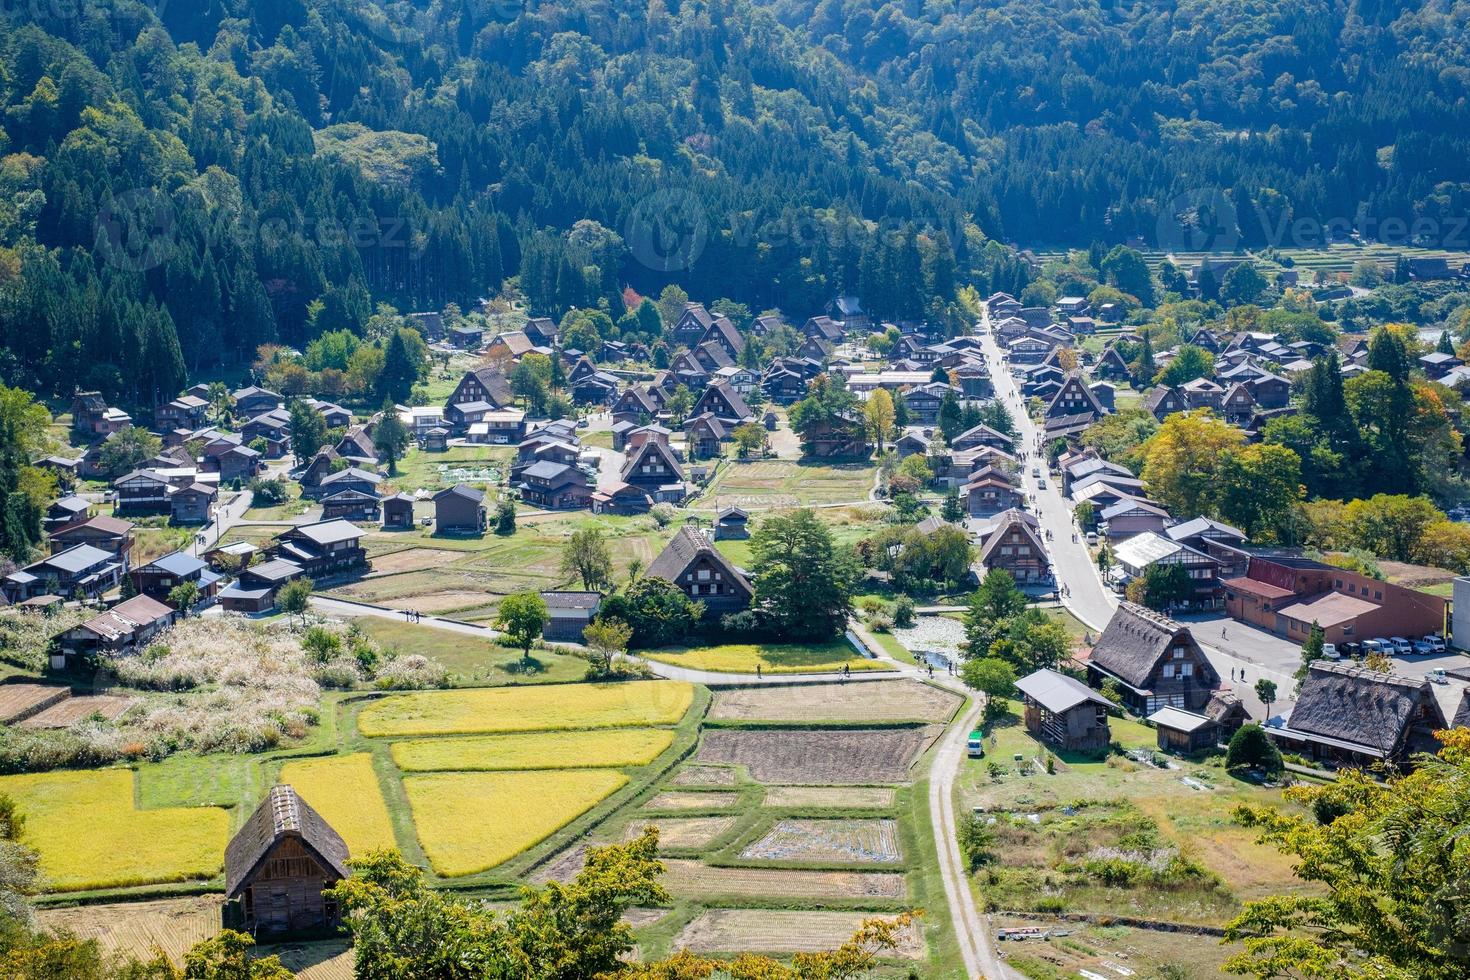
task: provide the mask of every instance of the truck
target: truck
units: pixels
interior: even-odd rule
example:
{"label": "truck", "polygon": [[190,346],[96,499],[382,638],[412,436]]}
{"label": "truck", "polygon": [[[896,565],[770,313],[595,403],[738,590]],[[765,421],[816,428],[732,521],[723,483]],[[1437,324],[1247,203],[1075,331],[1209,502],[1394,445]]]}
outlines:
{"label": "truck", "polygon": [[970,758],[980,758],[984,756],[983,739],[983,731],[978,729],[971,732],[968,737],[967,744],[967,753]]}

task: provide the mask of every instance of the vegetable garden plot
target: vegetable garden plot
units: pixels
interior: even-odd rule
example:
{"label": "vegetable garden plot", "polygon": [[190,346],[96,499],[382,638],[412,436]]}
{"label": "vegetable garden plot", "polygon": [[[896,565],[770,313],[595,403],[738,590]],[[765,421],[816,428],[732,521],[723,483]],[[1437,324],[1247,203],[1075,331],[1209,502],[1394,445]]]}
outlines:
{"label": "vegetable garden plot", "polygon": [[766,834],[743,849],[740,856],[747,859],[823,863],[896,863],[902,860],[896,821],[888,819],[815,820],[788,819],[779,822]]}

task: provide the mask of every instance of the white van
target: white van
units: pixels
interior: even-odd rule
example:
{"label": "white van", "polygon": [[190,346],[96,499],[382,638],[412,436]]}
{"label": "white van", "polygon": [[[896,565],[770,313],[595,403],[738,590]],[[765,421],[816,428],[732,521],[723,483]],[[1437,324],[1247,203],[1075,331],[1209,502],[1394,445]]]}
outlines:
{"label": "white van", "polygon": [[1411,642],[1406,638],[1399,636],[1394,636],[1389,638],[1388,643],[1392,648],[1392,652],[1397,655],[1404,656],[1413,654],[1413,647]]}
{"label": "white van", "polygon": [[1362,651],[1365,656],[1372,654],[1392,654],[1392,649],[1387,643],[1387,641],[1376,639],[1369,639],[1363,641],[1361,645]]}
{"label": "white van", "polygon": [[1334,643],[1323,643],[1323,655],[1325,659],[1336,661],[1341,659],[1341,654]]}

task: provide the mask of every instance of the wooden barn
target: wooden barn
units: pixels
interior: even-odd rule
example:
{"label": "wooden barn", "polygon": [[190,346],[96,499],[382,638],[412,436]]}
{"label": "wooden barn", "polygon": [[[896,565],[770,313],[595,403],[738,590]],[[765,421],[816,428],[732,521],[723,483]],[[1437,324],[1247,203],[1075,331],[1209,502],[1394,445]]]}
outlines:
{"label": "wooden barn", "polygon": [[288,785],[275,785],[228,845],[225,856],[226,890],[224,925],[257,935],[313,932],[335,928],[339,923],[339,909],[322,892],[351,873],[348,868],[349,850],[340,835]]}
{"label": "wooden barn", "polygon": [[1041,669],[1019,680],[1016,685],[1024,701],[1026,727],[1032,735],[1055,748],[1066,751],[1096,752],[1106,750],[1112,739],[1107,718],[1111,703],[1082,682],[1053,670]]}
{"label": "wooden barn", "polygon": [[1206,751],[1215,748],[1220,741],[1221,727],[1207,715],[1187,711],[1167,705],[1149,716],[1147,720],[1155,726],[1157,733],[1157,743],[1160,750],[1189,754]]}

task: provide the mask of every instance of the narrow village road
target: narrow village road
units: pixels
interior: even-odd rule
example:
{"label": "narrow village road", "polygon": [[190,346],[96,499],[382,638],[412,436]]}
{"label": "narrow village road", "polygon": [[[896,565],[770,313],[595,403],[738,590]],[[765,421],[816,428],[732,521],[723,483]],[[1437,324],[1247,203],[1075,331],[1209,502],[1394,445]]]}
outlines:
{"label": "narrow village road", "polygon": [[[1047,472],[1044,452],[1037,449],[1041,429],[1029,416],[1018,386],[1009,371],[990,327],[987,314],[981,325],[981,343],[997,396],[1011,412],[1017,430],[1016,449],[1030,454],[1022,464],[1021,482],[1024,492],[1035,499],[1033,510],[1045,532],[1051,532],[1051,540],[1046,542],[1059,588],[1064,586],[1067,593],[1060,597],[1062,604],[1088,627],[1098,633],[1105,628],[1118,604],[1118,599],[1103,583],[1085,543],[1074,524],[1072,507],[1063,497],[1059,483]],[[1038,478],[1031,475],[1032,466],[1038,466],[1047,488],[1040,490]]]}

